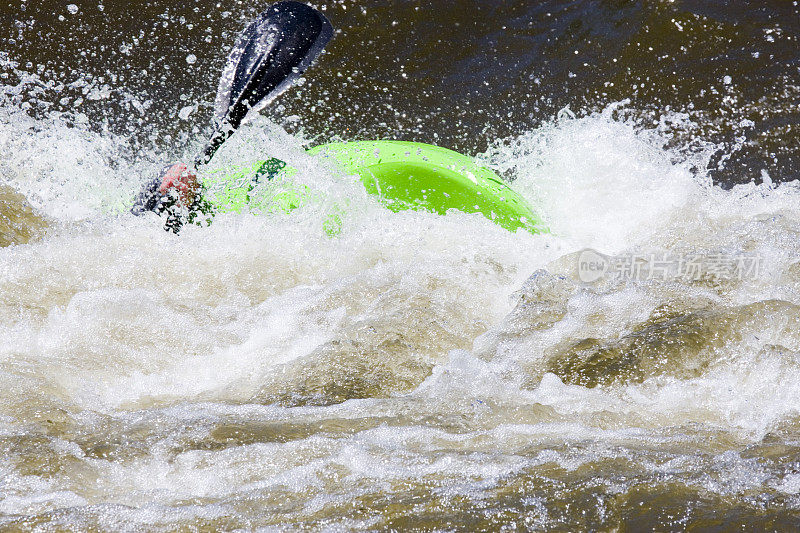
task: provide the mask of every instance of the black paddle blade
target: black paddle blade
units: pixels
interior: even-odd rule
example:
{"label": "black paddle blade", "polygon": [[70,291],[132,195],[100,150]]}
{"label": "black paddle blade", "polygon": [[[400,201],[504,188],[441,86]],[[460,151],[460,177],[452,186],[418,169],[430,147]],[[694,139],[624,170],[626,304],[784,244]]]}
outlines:
{"label": "black paddle blade", "polygon": [[222,75],[217,95],[215,110],[219,125],[207,148],[196,163],[203,164],[209,161],[216,150],[232,132],[240,126],[248,114],[260,111],[291,85],[316,58],[332,37],[333,29],[326,17],[308,5],[293,1],[282,1],[272,5],[247,27],[236,41]]}
{"label": "black paddle blade", "polygon": [[265,11],[243,31],[237,40],[230,55],[219,85],[216,108],[217,118],[220,122],[227,121],[236,129],[251,109],[255,112],[265,107],[290,85],[316,58],[332,37],[333,29],[326,17],[310,6],[294,1],[282,1],[273,5]]}

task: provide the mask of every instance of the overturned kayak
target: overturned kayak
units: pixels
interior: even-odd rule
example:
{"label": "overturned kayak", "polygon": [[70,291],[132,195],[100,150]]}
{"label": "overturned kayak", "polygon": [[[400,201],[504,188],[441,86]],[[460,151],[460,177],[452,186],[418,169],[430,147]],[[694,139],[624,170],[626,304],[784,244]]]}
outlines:
{"label": "overturned kayak", "polygon": [[[452,210],[468,213],[479,213],[509,231],[521,229],[534,233],[546,231],[540,219],[523,197],[511,189],[502,179],[489,169],[480,166],[471,158],[447,149],[427,144],[401,141],[362,141],[326,144],[310,149],[309,154],[334,160],[345,175],[358,175],[367,192],[377,197],[382,204],[394,211],[409,210],[423,210],[443,215]],[[290,176],[296,171],[277,159],[268,159],[255,165],[211,173],[201,179],[205,190],[204,198],[217,212],[239,212],[244,210],[268,212],[291,210],[303,204],[310,192],[303,187],[271,187],[267,182],[281,175]]]}

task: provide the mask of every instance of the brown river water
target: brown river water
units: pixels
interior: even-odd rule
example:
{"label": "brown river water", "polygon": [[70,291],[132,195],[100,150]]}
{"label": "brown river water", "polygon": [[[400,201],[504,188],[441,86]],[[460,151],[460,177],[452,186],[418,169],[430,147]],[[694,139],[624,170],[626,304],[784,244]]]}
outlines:
{"label": "brown river water", "polygon": [[[219,165],[253,161],[269,153],[291,163],[317,199],[288,215],[218,215],[213,224],[168,234],[154,217],[134,217],[126,211],[141,183],[167,162],[192,156],[208,135],[217,79],[235,35],[266,3],[220,0],[0,0],[0,529],[15,531],[409,530],[414,531],[794,531],[800,528],[800,9],[797,1],[344,1],[317,3],[338,30],[332,43],[300,83],[227,143],[218,156]],[[433,143],[473,155],[511,181],[548,224],[550,234],[511,233],[476,215],[387,211],[359,186],[303,152],[322,141],[393,138]],[[331,204],[348,205],[336,238],[322,230]]]}

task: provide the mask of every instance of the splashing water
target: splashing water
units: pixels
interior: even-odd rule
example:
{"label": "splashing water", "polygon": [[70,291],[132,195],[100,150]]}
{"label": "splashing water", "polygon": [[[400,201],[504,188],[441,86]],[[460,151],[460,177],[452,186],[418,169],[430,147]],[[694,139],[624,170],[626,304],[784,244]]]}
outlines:
{"label": "splashing water", "polygon": [[[495,146],[482,158],[516,179],[513,185],[537,207],[553,230],[551,235],[510,234],[479,216],[389,212],[372,202],[351,178],[339,176],[302,154],[300,142],[260,120],[224,149],[222,163],[273,153],[289,160],[325,199],[285,216],[222,215],[209,227],[189,227],[178,237],[163,231],[157,219],[131,217],[124,210],[149,162],[129,163],[113,156],[124,140],[9,112],[1,132],[3,185],[17,192],[3,216],[23,210],[47,226],[42,235],[9,237],[18,244],[0,249],[0,381],[0,439],[4,485],[0,508],[5,526],[114,527],[129,523],[157,529],[190,526],[229,528],[290,524],[311,528],[495,528],[512,523],[527,528],[593,528],[615,523],[672,529],[714,518],[721,509],[752,524],[790,524],[797,509],[800,297],[798,183],[744,185],[722,192],[700,171],[704,151],[688,157],[657,132],[618,117],[612,107],[601,113],[562,118]],[[579,280],[577,254],[588,246],[603,254],[746,254],[759,259],[758,271],[738,278]],[[330,238],[321,229],[330,202],[347,198],[349,209],[341,236]]]}
{"label": "splashing water", "polygon": [[[437,5],[335,2],[320,7],[341,30],[313,73],[313,81],[289,91],[272,113],[237,132],[216,157],[217,168],[276,156],[299,170],[296,178],[316,193],[309,204],[287,215],[219,215],[211,225],[167,234],[156,216],[134,217],[127,211],[141,183],[167,162],[190,159],[201,143],[218,73],[234,35],[262,6],[223,1],[214,8],[186,3],[67,4],[24,1],[0,34],[0,489],[0,527],[5,529],[82,530],[268,529],[349,530],[796,530],[800,524],[800,184],[796,180],[797,2],[762,2],[758,10],[718,3],[466,3],[442,16]],[[552,230],[547,236],[507,232],[478,215],[389,212],[367,195],[359,182],[304,154],[303,147],[333,138],[399,137],[474,151],[528,199]],[[332,208],[345,206],[341,233],[331,239],[323,229]]]}

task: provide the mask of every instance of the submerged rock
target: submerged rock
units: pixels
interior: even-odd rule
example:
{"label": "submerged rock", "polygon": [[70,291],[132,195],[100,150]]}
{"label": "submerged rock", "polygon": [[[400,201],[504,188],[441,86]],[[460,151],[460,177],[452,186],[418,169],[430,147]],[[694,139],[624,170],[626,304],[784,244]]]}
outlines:
{"label": "submerged rock", "polygon": [[24,244],[37,238],[47,226],[46,220],[35,212],[24,196],[7,186],[0,186],[0,247],[4,247],[17,244]]}

